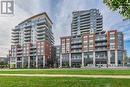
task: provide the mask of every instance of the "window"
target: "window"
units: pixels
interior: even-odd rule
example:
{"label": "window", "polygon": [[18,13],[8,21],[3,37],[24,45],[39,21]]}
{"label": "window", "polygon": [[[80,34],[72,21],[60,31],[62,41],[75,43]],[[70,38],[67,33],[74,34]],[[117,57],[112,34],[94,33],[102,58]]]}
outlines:
{"label": "window", "polygon": [[91,43],[90,41],[89,45],[93,45],[92,41]]}
{"label": "window", "polygon": [[114,38],[116,36],[114,34],[110,34],[110,38]]}
{"label": "window", "polygon": [[90,37],[89,40],[93,40],[93,37]]}
{"label": "window", "polygon": [[110,48],[113,49],[116,47],[114,45],[110,45]]}
{"label": "window", "polygon": [[62,39],[62,43],[65,43],[65,39]]}
{"label": "window", "polygon": [[111,38],[110,43],[114,43],[114,40],[112,39]]}

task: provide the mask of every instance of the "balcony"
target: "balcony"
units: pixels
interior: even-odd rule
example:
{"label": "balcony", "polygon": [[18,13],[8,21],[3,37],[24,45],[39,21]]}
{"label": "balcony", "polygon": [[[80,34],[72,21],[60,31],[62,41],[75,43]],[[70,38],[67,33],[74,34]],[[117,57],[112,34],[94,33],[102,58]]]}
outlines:
{"label": "balcony", "polygon": [[27,28],[23,30],[25,31],[23,32],[31,31],[31,28]]}
{"label": "balcony", "polygon": [[17,51],[17,55],[22,55],[22,51]]}
{"label": "balcony", "polygon": [[31,38],[31,34],[27,34],[29,35],[24,35],[24,38]]}
{"label": "balcony", "polygon": [[73,23],[77,24],[78,22],[78,18],[72,20],[72,25]]}
{"label": "balcony", "polygon": [[13,34],[12,37],[19,37],[19,34]]}
{"label": "balcony", "polygon": [[87,22],[88,23],[89,22],[90,24],[90,18],[84,18],[86,19],[82,19],[81,18],[80,23],[84,23]]}
{"label": "balcony", "polygon": [[98,25],[102,25],[102,21],[97,21],[96,24]]}
{"label": "balcony", "polygon": [[19,34],[19,31],[13,31],[12,34]]}
{"label": "balcony", "polygon": [[97,28],[102,28],[103,25],[101,24],[97,24]]}
{"label": "balcony", "polygon": [[19,40],[19,37],[13,37],[12,40]]}
{"label": "balcony", "polygon": [[38,21],[37,24],[38,25],[45,24],[46,22],[47,21],[43,19],[43,20]]}
{"label": "balcony", "polygon": [[42,29],[43,30],[47,28],[48,30],[48,26],[46,25],[39,25],[41,26],[37,26],[37,31],[41,30]]}
{"label": "balcony", "polygon": [[41,40],[39,39],[44,39],[46,37],[44,36],[37,36],[37,39]]}
{"label": "balcony", "polygon": [[89,17],[90,17],[90,13],[86,13],[82,14],[80,18]]}
{"label": "balcony", "polygon": [[20,42],[18,41],[20,40],[13,40],[12,43],[16,43],[15,44]]}
{"label": "balcony", "polygon": [[30,28],[32,27],[32,24],[30,23],[24,26],[24,28],[27,28],[25,29]]}
{"label": "balcony", "polygon": [[77,53],[82,52],[82,50],[71,50],[71,53]]}
{"label": "balcony", "polygon": [[107,56],[97,56],[94,58],[99,59],[107,59]]}
{"label": "balcony", "polygon": [[90,25],[88,24],[84,24],[80,25],[80,28],[90,28]]}
{"label": "balcony", "polygon": [[18,51],[22,51],[22,49],[21,48],[17,48]]}
{"label": "balcony", "polygon": [[77,27],[72,27],[72,31],[77,31],[78,30]]}
{"label": "balcony", "polygon": [[45,35],[45,32],[37,32],[37,36],[41,36]]}
{"label": "balcony", "polygon": [[97,41],[106,41],[107,39],[103,37],[99,37],[99,38],[94,39]]}
{"label": "balcony", "polygon": [[78,24],[77,23],[73,23],[72,25],[72,29],[73,28],[77,27]]}
{"label": "balcony", "polygon": [[72,41],[71,44],[82,44],[82,41]]}
{"label": "balcony", "polygon": [[36,48],[31,48],[30,51],[31,53],[36,52]]}
{"label": "balcony", "polygon": [[25,35],[31,34],[31,31],[26,31],[28,32],[24,32]]}
{"label": "balcony", "polygon": [[90,29],[90,26],[82,26],[84,27],[80,27],[80,30]]}
{"label": "balcony", "polygon": [[98,28],[97,31],[102,31],[102,28]]}
{"label": "balcony", "polygon": [[96,19],[98,21],[102,20],[102,16]]}
{"label": "balcony", "polygon": [[107,43],[96,43],[95,46],[107,46]]}
{"label": "balcony", "polygon": [[38,32],[42,32],[46,29],[42,28],[40,29],[35,30]]}
{"label": "balcony", "polygon": [[80,21],[80,25],[81,25],[85,24],[90,25],[90,21]]}
{"label": "balcony", "polygon": [[25,38],[24,41],[26,42],[30,42],[31,40],[31,38]]}
{"label": "balcony", "polygon": [[36,45],[35,45],[30,48],[32,49],[36,49]]}
{"label": "balcony", "polygon": [[96,48],[96,51],[107,51],[107,48]]}
{"label": "balcony", "polygon": [[82,45],[75,45],[70,47],[73,49],[74,48],[80,49],[78,48],[82,48]]}
{"label": "balcony", "polygon": [[30,56],[36,56],[36,53],[32,53],[34,54],[30,54]]}

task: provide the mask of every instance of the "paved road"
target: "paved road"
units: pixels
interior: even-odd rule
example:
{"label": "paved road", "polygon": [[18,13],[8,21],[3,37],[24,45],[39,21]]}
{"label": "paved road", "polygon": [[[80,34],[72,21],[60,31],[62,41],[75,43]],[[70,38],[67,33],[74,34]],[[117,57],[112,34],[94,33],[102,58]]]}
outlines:
{"label": "paved road", "polygon": [[0,76],[38,76],[42,77],[40,76],[47,77],[85,77],[98,78],[123,78],[130,79],[130,75],[72,75],[58,74],[0,74]]}

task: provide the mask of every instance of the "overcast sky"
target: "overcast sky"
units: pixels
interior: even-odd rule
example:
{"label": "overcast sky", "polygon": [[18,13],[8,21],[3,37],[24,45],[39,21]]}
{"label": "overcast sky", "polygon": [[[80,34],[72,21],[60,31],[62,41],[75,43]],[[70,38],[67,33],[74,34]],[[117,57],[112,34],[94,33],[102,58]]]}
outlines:
{"label": "overcast sky", "polygon": [[13,28],[19,23],[29,17],[42,12],[47,12],[47,13],[53,22],[53,31],[55,39],[55,45],[59,45],[60,43],[60,37],[68,35],[70,35],[71,29],[72,12],[74,11],[81,10],[86,10],[95,8],[99,9],[101,13],[103,16],[103,24],[104,30],[108,30],[117,29],[118,31],[122,31],[124,33],[125,43],[125,47],[128,51],[129,57],[130,55],[130,48],[129,50],[130,44],[130,22],[129,20],[125,21],[122,21],[123,17],[117,12],[113,12],[108,9],[108,7],[103,4],[102,0],[15,0],[15,12],[14,16],[4,16],[6,17],[0,16],[0,56],[6,56],[8,53],[9,48],[10,50],[11,40],[11,29]]}

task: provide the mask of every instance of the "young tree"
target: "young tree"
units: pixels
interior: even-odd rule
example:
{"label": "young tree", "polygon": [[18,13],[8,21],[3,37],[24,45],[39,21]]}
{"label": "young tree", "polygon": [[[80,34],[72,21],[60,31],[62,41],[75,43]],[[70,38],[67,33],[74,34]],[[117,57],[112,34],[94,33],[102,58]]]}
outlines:
{"label": "young tree", "polygon": [[111,10],[115,11],[119,11],[120,14],[126,18],[130,19],[130,0],[103,0],[103,1]]}

